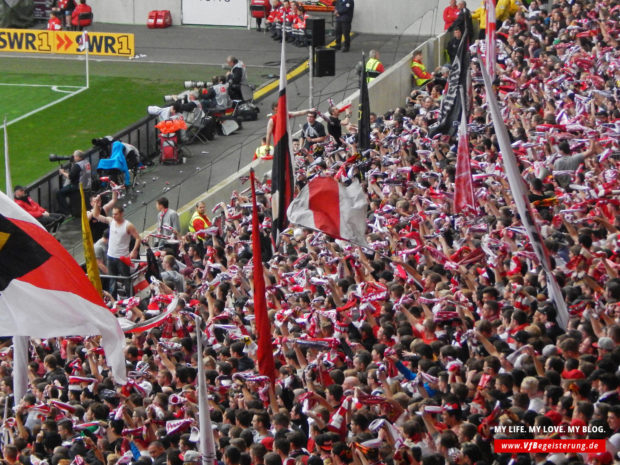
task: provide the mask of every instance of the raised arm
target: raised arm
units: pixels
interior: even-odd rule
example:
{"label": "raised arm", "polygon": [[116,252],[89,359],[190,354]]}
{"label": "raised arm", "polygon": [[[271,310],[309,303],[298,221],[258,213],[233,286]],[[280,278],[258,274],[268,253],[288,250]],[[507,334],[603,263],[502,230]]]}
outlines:
{"label": "raised arm", "polygon": [[106,224],[110,224],[111,220],[111,218],[101,214],[101,198],[98,196],[95,202],[94,209],[93,207],[92,214],[92,218],[96,219],[98,221]]}
{"label": "raised arm", "polygon": [[115,205],[118,199],[118,191],[116,190],[112,190],[112,196],[110,201],[103,206],[103,211],[105,215],[109,215],[108,214]]}

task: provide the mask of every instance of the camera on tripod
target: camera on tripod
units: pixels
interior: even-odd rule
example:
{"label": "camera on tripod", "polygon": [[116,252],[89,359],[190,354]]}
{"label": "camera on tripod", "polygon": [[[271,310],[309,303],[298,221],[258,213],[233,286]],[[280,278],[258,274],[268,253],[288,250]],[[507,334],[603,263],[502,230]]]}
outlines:
{"label": "camera on tripod", "polygon": [[95,146],[99,148],[104,148],[104,149],[108,147],[112,144],[113,140],[114,139],[110,136],[104,136],[106,137],[97,138],[93,138],[91,142]]}
{"label": "camera on tripod", "polygon": [[99,151],[100,158],[109,158],[111,154],[111,150],[113,139],[111,136],[105,136],[100,138],[93,138],[91,142],[92,142],[93,146],[97,148]]}
{"label": "camera on tripod", "polygon": [[55,154],[50,154],[49,157],[49,161],[51,162],[55,162],[72,161],[73,159],[73,157],[71,155],[67,156],[63,156]]}

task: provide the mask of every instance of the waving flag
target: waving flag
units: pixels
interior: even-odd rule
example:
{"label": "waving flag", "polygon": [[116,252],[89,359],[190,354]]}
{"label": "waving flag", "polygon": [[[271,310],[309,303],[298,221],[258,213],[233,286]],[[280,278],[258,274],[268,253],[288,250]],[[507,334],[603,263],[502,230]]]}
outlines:
{"label": "waving flag", "polygon": [[[366,150],[370,148],[370,106],[366,72],[365,65],[362,68],[360,88],[358,120],[358,127],[359,149],[362,150]],[[362,64],[366,63],[364,54],[362,54]]]}
{"label": "waving flag", "polygon": [[84,190],[82,184],[80,184],[80,190],[82,205],[81,221],[83,245],[87,274],[90,281],[100,295],[102,295],[102,287],[98,265],[95,254],[93,240],[90,227],[90,223],[87,216],[86,204]]}
{"label": "waving flag", "polygon": [[126,383],[124,351],[125,338],[116,319],[104,304],[102,299],[90,282],[82,269],[62,246],[34,219],[2,193],[0,193],[0,280],[0,336],[25,336],[44,338],[74,335],[103,335],[102,342],[108,363],[117,382]]}
{"label": "waving flag", "polygon": [[468,44],[470,39],[465,29],[454,60],[450,67],[450,71],[448,79],[448,86],[440,105],[438,121],[429,126],[429,137],[433,137],[438,134],[447,134],[452,135],[456,134],[462,107],[466,107],[466,102],[461,100],[462,96],[460,90],[468,88],[468,78],[470,63],[470,56]]}
{"label": "waving flag", "polygon": [[355,180],[348,188],[331,177],[315,177],[305,186],[289,207],[288,216],[292,223],[297,224],[321,231],[330,236],[350,241],[360,245],[366,246],[365,234],[366,230],[367,198],[359,182]]}
{"label": "waving flag", "polygon": [[257,343],[258,347],[257,354],[259,373],[270,378],[273,387],[275,387],[275,363],[273,355],[273,348],[271,334],[271,327],[267,311],[265,292],[265,287],[262,258],[259,222],[256,198],[255,176],[253,169],[250,174],[252,197],[252,221],[253,269],[253,290],[254,310],[258,339]]}
{"label": "waving flag", "polygon": [[288,127],[288,114],[286,90],[287,85],[286,70],[286,55],[285,46],[286,42],[282,40],[280,72],[280,79],[279,94],[274,132],[274,155],[272,169],[272,232],[274,243],[277,243],[279,232],[283,231],[288,223],[286,212],[288,207],[294,196],[294,176],[292,162],[292,155]]}
{"label": "waving flag", "polygon": [[[464,108],[462,112],[461,122],[459,127],[457,159],[456,168],[454,206],[455,212],[467,215],[472,214],[476,214],[476,210],[471,169],[466,118]],[[464,100],[463,96],[460,97]]]}

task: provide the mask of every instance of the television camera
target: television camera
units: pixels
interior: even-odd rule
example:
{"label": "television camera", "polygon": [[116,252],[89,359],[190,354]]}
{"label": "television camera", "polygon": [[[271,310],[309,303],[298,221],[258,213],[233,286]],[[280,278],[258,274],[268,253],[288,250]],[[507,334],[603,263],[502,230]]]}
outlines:
{"label": "television camera", "polygon": [[55,154],[50,154],[49,157],[49,161],[52,162],[57,162],[72,161],[74,157],[70,155],[66,156],[59,155]]}

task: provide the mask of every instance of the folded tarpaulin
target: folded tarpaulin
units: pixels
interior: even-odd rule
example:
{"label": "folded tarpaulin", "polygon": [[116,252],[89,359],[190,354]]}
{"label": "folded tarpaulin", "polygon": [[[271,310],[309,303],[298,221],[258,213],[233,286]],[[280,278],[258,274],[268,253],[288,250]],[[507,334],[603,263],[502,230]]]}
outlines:
{"label": "folded tarpaulin", "polygon": [[124,153],[124,147],[123,143],[119,141],[116,141],[112,143],[111,156],[105,159],[100,159],[98,164],[97,169],[108,170],[115,169],[124,172],[124,183],[126,186],[130,185],[130,175]]}
{"label": "folded tarpaulin", "polygon": [[155,127],[160,130],[161,134],[169,134],[174,133],[180,130],[187,130],[187,125],[184,119],[178,119],[165,120],[158,123]]}

